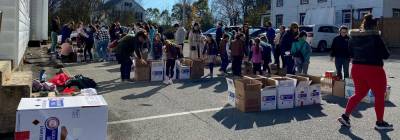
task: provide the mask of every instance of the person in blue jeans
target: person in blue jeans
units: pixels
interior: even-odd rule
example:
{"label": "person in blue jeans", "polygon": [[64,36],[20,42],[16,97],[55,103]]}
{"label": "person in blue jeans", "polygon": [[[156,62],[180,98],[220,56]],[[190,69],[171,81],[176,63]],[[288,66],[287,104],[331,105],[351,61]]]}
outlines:
{"label": "person in blue jeans", "polygon": [[107,54],[108,48],[107,49],[108,45],[109,42],[110,38],[110,37],[109,33],[107,29],[107,26],[102,26],[100,30],[98,31],[96,35],[98,39],[98,44],[97,51],[99,55],[101,63],[103,61],[107,61],[108,57],[108,52]]}
{"label": "person in blue jeans", "polygon": [[228,54],[227,51],[227,47],[229,44],[230,39],[229,41],[230,36],[228,34],[224,34],[221,41],[219,45],[219,54],[221,58],[221,66],[220,70],[222,75],[225,75],[227,72],[227,68],[229,64]]}
{"label": "person in blue jeans", "polygon": [[260,36],[260,43],[259,43],[262,48],[263,52],[262,50],[263,55],[262,53],[263,65],[263,72],[268,72],[268,74],[271,74],[271,70],[269,66],[269,65],[272,61],[271,57],[272,49],[270,45],[270,44],[266,43],[268,42],[268,40],[266,36],[262,36],[261,38]]}
{"label": "person in blue jeans", "polygon": [[[350,55],[350,51],[349,46],[348,48],[350,38],[348,35],[348,28],[345,26],[341,26],[340,29],[340,34],[334,38],[334,39],[332,43],[331,54],[330,53],[331,59],[332,62],[334,58],[336,69],[337,74],[340,79],[347,78],[349,78],[349,73]],[[342,69],[343,71],[344,74],[342,74]]]}
{"label": "person in blue jeans", "polygon": [[207,53],[207,60],[210,71],[209,77],[213,78],[213,70],[216,57],[216,56],[218,52],[217,44],[215,40],[214,40],[210,34],[207,35],[207,40],[205,44],[205,46],[203,51],[203,55],[204,57]]}
{"label": "person in blue jeans", "polygon": [[57,43],[57,40],[58,39],[57,36],[60,32],[60,20],[58,16],[55,16],[51,21],[51,42],[52,40],[50,51],[52,53],[54,53],[56,49],[58,41]]}

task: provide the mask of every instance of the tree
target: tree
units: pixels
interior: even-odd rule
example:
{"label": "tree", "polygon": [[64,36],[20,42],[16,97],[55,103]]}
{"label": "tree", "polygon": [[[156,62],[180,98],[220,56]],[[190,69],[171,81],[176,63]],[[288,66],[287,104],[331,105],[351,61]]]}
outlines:
{"label": "tree", "polygon": [[149,21],[153,23],[159,23],[160,17],[160,12],[158,8],[150,8],[146,9],[146,15],[147,21]]}
{"label": "tree", "polygon": [[64,23],[71,21],[82,21],[85,23],[89,23],[90,21],[90,15],[89,17],[90,11],[89,12],[90,6],[90,1],[86,0],[62,0],[60,4],[59,10],[56,13],[60,18],[63,24]]}
{"label": "tree", "polygon": [[221,21],[227,23],[228,23],[231,25],[237,25],[241,19],[240,16],[241,11],[242,13],[241,1],[239,0],[214,0],[211,2],[211,6],[213,10],[212,13],[216,14],[214,15],[217,21]]}
{"label": "tree", "polygon": [[183,21],[183,15],[182,17],[183,9],[183,4],[179,3],[177,3],[173,6],[172,11],[172,12],[171,16],[173,21],[177,23],[181,23],[182,24],[184,22],[186,26],[185,28],[189,28],[191,23],[192,23],[193,19],[192,18],[192,8],[190,4],[191,3],[186,3],[185,5],[186,9],[185,13],[186,17],[186,21]]}
{"label": "tree", "polygon": [[208,0],[199,0],[195,2],[194,2],[192,6],[192,16],[194,21],[200,23],[202,31],[203,30],[207,30],[213,26],[213,18],[208,5]]}
{"label": "tree", "polygon": [[172,21],[172,19],[170,15],[169,10],[165,10],[161,12],[160,17],[160,25],[171,25],[172,23],[171,19]]}

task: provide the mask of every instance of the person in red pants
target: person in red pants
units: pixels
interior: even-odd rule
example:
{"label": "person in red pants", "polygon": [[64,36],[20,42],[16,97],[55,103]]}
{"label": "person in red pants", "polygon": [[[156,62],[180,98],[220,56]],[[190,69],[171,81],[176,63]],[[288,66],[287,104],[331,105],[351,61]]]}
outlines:
{"label": "person in red pants", "polygon": [[370,88],[374,94],[375,98],[375,110],[377,119],[375,128],[379,130],[386,129],[393,129],[393,125],[388,123],[384,121],[384,111],[385,107],[384,102],[384,98],[386,90],[387,82],[386,76],[385,72],[383,68],[383,59],[388,59],[390,55],[388,50],[384,44],[377,29],[377,21],[372,18],[374,17],[370,14],[365,15],[361,26],[361,30],[354,31],[353,29],[350,34],[351,38],[349,41],[349,47],[353,65],[351,72],[352,77],[354,81],[355,90],[355,94],[349,100],[345,112],[338,120],[341,124],[350,127],[350,121],[349,117],[353,110],[359,103],[367,94]]}

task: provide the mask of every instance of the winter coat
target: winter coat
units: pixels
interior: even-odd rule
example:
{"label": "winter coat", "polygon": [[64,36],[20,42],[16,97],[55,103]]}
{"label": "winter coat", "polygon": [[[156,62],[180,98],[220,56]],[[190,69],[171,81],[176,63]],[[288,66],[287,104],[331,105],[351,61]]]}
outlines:
{"label": "winter coat", "polygon": [[384,64],[383,59],[388,59],[390,55],[388,50],[383,41],[378,31],[373,30],[359,31],[355,31],[355,30],[350,32],[350,38],[349,42],[350,52],[350,56],[353,60],[352,63],[355,64],[371,65],[378,66],[383,66]]}
{"label": "winter coat", "polygon": [[330,56],[332,57],[349,58],[350,58],[349,40],[350,38],[347,36],[343,37],[340,35],[338,36],[336,36],[333,41],[331,47],[331,52]]}
{"label": "winter coat", "polygon": [[293,42],[293,44],[291,50],[291,54],[295,54],[298,51],[300,51],[304,58],[304,63],[308,63],[310,62],[310,58],[312,50],[311,47],[306,40],[302,39],[300,39],[296,42]]}

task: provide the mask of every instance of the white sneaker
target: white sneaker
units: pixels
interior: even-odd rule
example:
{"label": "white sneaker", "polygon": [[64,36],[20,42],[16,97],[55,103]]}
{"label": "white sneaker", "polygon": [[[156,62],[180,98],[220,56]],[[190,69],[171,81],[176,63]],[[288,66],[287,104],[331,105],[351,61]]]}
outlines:
{"label": "white sneaker", "polygon": [[172,79],[169,79],[168,83],[169,81],[169,84],[173,84],[173,83]]}
{"label": "white sneaker", "polygon": [[169,83],[169,82],[166,78],[163,82],[163,83],[168,85]]}

